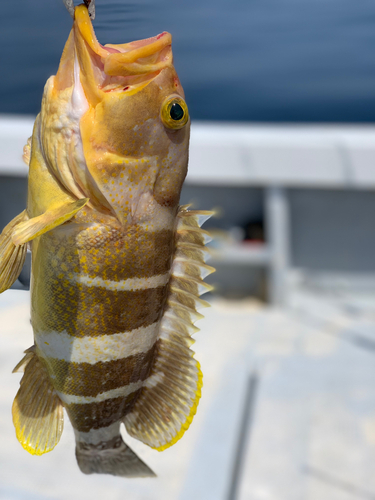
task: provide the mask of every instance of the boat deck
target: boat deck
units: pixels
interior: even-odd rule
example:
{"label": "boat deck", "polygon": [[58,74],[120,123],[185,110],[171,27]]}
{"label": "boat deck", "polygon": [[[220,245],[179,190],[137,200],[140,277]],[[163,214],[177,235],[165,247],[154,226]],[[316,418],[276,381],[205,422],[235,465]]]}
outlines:
{"label": "boat deck", "polygon": [[137,500],[321,500],[375,499],[375,295],[334,294],[320,290],[306,289],[293,293],[288,307],[282,309],[272,308],[252,300],[234,301],[212,298],[212,308],[205,311],[206,318],[197,324],[203,329],[196,336],[195,350],[204,372],[203,396],[192,426],[180,442],[161,454],[126,436],[125,441],[159,474],[157,479],[127,479],[81,474],[75,460],[73,431],[67,419],[61,442],[52,453],[38,457],[29,455],[17,442],[11,419],[11,404],[18,388],[20,374],[12,374],[11,370],[20,359],[23,351],[33,343],[29,315],[29,292],[10,290],[0,297],[1,348],[0,353],[1,386],[0,399],[0,499],[5,500],[32,500],[78,498],[82,500],[98,498]]}

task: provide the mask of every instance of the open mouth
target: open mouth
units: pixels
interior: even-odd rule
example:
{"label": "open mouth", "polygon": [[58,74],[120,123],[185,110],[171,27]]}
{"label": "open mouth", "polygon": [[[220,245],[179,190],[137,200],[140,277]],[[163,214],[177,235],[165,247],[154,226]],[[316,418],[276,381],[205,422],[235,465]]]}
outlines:
{"label": "open mouth", "polygon": [[98,89],[104,92],[111,92],[115,91],[128,92],[135,91],[141,84],[142,88],[146,84],[165,68],[172,65],[171,34],[164,32],[154,37],[123,44],[108,44],[104,46],[99,43],[96,37],[87,9],[83,4],[75,8],[74,36],[76,49],[81,68],[87,73],[89,59],[92,67],[92,76]]}

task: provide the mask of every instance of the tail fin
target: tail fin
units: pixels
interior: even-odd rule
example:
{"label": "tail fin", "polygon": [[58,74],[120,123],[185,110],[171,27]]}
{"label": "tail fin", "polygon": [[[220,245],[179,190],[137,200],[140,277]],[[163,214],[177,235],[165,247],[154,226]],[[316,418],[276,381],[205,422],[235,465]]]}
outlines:
{"label": "tail fin", "polygon": [[76,451],[76,456],[79,467],[82,472],[86,474],[91,474],[95,473],[102,474],[110,474],[115,476],[130,477],[156,477],[154,473],[124,442],[120,436],[109,441],[98,445],[88,444],[81,442],[77,442]]}

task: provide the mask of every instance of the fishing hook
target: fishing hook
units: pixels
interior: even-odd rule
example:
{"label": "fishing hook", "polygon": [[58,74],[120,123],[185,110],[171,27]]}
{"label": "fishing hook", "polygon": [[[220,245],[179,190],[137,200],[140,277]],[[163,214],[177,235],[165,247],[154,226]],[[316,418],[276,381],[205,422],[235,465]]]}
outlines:
{"label": "fishing hook", "polygon": [[[84,0],[85,5],[88,9],[89,14],[92,20],[95,19],[95,0]],[[74,5],[73,0],[63,0],[63,2],[69,13],[74,20]]]}

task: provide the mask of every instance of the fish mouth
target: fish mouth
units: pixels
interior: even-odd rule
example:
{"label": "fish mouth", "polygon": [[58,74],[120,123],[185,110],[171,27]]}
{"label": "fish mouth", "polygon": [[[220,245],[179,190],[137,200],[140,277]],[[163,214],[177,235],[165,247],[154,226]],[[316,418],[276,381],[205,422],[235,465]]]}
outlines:
{"label": "fish mouth", "polygon": [[103,59],[104,65],[104,72],[110,76],[121,76],[136,75],[150,73],[161,70],[172,63],[171,44],[172,38],[169,33],[164,32],[154,37],[125,44],[109,44],[102,46],[97,39],[87,9],[85,5],[80,5],[75,8],[75,18],[76,34],[83,39],[93,52]]}
{"label": "fish mouth", "polygon": [[[78,197],[88,197],[93,206],[104,213],[114,213],[111,204],[106,199],[92,174],[86,155],[81,133],[82,119],[85,115],[88,121],[96,119],[106,121],[103,117],[108,109],[116,109],[119,101],[141,91],[165,69],[173,68],[173,62],[171,44],[172,38],[169,33],[164,32],[154,37],[117,45],[113,44],[101,45],[97,39],[93,28],[87,7],[83,5],[75,6],[73,26],[63,52],[57,73],[53,80],[53,98],[60,115],[67,117],[68,129],[66,134],[74,134],[59,151],[63,157],[59,165],[55,160],[56,154],[52,154],[49,162],[55,175],[69,192],[73,193]],[[86,150],[92,150],[91,145],[86,145]],[[60,167],[64,162],[65,168]]]}
{"label": "fish mouth", "polygon": [[[113,44],[101,45],[96,38],[87,7],[83,4],[76,7],[72,34],[74,41],[74,52],[70,56],[77,57],[81,72],[81,81],[89,102],[94,105],[103,99],[102,92],[111,92],[115,91],[128,92],[135,92],[140,90],[164,69],[171,66],[173,62],[171,45],[172,37],[168,32],[164,32],[154,37],[123,44]],[[69,53],[64,56],[69,57]]]}

